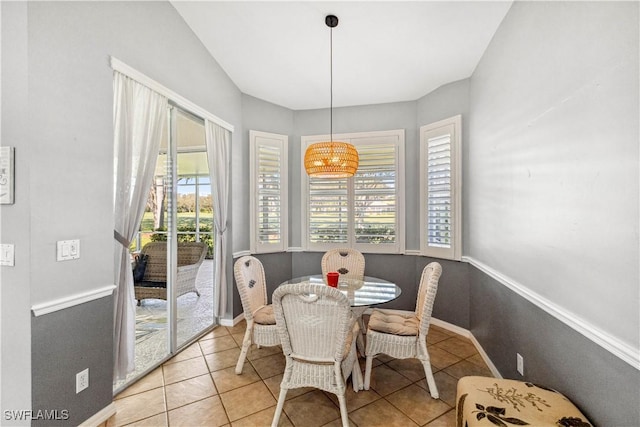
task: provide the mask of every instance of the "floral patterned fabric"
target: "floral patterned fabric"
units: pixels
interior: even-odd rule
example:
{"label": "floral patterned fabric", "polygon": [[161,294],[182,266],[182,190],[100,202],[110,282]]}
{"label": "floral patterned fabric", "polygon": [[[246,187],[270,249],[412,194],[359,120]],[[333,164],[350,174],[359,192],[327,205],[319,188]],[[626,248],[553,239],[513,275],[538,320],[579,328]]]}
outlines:
{"label": "floral patterned fabric", "polygon": [[590,423],[572,402],[559,392],[527,382],[505,379],[469,376],[459,379],[457,389],[457,427],[490,426],[506,427],[527,425],[539,427],[550,426],[559,427],[592,427]]}

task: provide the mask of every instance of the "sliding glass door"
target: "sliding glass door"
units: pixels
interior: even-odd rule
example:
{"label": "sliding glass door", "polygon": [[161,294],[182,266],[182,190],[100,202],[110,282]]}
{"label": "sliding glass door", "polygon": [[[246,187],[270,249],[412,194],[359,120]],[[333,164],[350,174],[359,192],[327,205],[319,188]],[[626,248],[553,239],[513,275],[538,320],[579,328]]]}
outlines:
{"label": "sliding glass door", "polygon": [[123,384],[116,384],[118,389],[157,366],[214,325],[214,290],[213,286],[214,268],[214,244],[213,207],[205,140],[204,121],[186,111],[171,105],[168,119],[158,155],[153,183],[149,191],[146,208],[137,238],[132,244],[132,259],[148,256],[145,275],[135,282],[137,304],[136,309],[136,369]]}
{"label": "sliding glass door", "polygon": [[175,297],[175,339],[178,349],[214,324],[213,296],[213,208],[203,121],[181,110],[174,108],[176,152],[175,157],[175,191],[173,215],[175,222],[170,231],[173,238],[171,242],[177,243],[175,254],[175,276],[173,289]]}

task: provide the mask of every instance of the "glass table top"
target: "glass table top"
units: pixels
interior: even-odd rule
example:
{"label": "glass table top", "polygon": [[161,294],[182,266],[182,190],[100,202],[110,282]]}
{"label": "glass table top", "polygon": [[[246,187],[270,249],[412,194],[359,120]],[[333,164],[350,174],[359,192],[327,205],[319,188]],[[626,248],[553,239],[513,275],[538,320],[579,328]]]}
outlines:
{"label": "glass table top", "polygon": [[[348,298],[352,307],[364,307],[388,302],[398,298],[401,294],[401,289],[394,283],[375,277],[365,276],[363,280],[339,278],[338,289],[343,292]],[[294,278],[282,283],[281,285],[287,284],[307,282],[314,284],[322,284],[326,285],[326,279],[320,274],[315,275],[303,276]]]}

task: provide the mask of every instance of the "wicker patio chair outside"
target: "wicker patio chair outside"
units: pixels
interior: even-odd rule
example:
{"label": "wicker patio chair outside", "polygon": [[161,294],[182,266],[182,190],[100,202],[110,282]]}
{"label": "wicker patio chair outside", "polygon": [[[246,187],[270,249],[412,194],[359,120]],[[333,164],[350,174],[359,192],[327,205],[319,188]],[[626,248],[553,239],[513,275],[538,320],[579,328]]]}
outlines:
{"label": "wicker patio chair outside", "polygon": [[245,256],[238,259],[234,265],[234,274],[237,288],[241,298],[244,314],[247,323],[241,351],[235,370],[236,374],[241,374],[248,351],[252,343],[258,346],[275,346],[280,344],[280,339],[276,329],[276,324],[272,305],[267,305],[267,295],[265,275],[263,266],[259,259],[252,256]]}
{"label": "wicker patio chair outside", "polygon": [[335,271],[339,272],[341,278],[357,279],[361,280],[364,278],[365,264],[365,260],[363,255],[359,250],[348,248],[329,249],[323,256],[321,262],[321,266],[323,277],[326,277],[327,272]]}
{"label": "wicker patio chair outside", "polygon": [[426,342],[433,306],[442,269],[441,265],[435,261],[425,267],[422,274],[418,292],[415,312],[395,310],[374,309],[369,320],[367,334],[366,351],[366,363],[364,383],[364,389],[368,391],[370,384],[372,361],[375,356],[382,353],[398,359],[417,358],[422,362],[431,396],[436,400],[439,396],[432,371]]}
{"label": "wicker patio chair outside", "polygon": [[345,398],[346,380],[351,374],[354,390],[358,391],[361,387],[362,377],[355,346],[355,337],[358,327],[347,297],[337,289],[322,285],[303,282],[302,283],[282,285],[276,289],[273,295],[273,303],[277,327],[286,361],[285,370],[281,384],[277,407],[271,425],[277,427],[288,389],[313,387],[336,394],[339,402],[343,427],[349,425]]}
{"label": "wicker patio chair outside", "polygon": [[[140,306],[142,299],[150,298],[167,299],[167,242],[149,242],[142,248],[141,255],[148,255],[148,262],[142,282],[134,284],[135,296]],[[201,296],[196,286],[196,280],[199,269],[208,251],[208,246],[202,242],[179,242],[177,250],[177,271],[175,289],[177,297],[193,291],[199,296]]]}

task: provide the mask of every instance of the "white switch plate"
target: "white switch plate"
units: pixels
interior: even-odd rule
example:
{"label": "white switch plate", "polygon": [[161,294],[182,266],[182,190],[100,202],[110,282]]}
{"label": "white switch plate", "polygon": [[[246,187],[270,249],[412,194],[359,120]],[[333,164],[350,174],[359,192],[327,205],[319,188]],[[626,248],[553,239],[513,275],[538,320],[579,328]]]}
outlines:
{"label": "white switch plate", "polygon": [[0,244],[0,266],[14,266],[15,255],[14,246],[13,244]]}
{"label": "white switch plate", "polygon": [[63,241],[57,241],[57,261],[71,260],[80,258],[80,240],[67,240]]}

